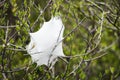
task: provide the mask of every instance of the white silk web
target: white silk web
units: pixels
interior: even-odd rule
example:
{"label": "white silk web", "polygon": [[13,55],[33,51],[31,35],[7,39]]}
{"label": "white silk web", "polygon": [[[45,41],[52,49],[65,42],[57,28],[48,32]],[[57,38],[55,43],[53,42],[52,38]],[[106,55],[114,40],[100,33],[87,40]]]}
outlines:
{"label": "white silk web", "polygon": [[46,22],[45,21],[43,25],[37,32],[31,33],[30,34],[30,38],[31,40],[29,44],[26,48],[28,53],[29,53],[31,57],[33,62],[37,63],[38,66],[43,65],[45,65],[51,67],[56,63],[58,57],[60,57],[65,56],[63,52],[62,45],[62,41],[61,41],[63,38],[64,26],[60,17],[52,17],[50,21]]}

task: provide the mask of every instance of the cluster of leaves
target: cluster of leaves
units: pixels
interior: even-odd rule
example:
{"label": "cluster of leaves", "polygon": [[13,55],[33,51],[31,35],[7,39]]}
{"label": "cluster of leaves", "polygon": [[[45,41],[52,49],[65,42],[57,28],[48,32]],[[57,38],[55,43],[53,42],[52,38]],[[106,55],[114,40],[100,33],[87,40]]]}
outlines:
{"label": "cluster of leaves", "polygon": [[[120,78],[120,25],[120,21],[119,17],[120,13],[120,4],[119,0],[43,0],[0,0],[0,79],[9,80],[62,80],[99,80],[99,79],[106,80],[119,80]],[[69,57],[62,59],[60,58],[59,62],[56,63],[54,69],[50,70],[45,65],[36,67],[36,64],[31,62],[31,58],[27,53],[25,49],[25,47],[28,43],[30,41],[29,36],[29,32],[34,32],[38,30],[40,28],[44,21],[46,21],[50,20],[51,16],[55,16],[56,15],[60,15],[62,19],[65,26],[64,40],[63,43],[64,53]]]}

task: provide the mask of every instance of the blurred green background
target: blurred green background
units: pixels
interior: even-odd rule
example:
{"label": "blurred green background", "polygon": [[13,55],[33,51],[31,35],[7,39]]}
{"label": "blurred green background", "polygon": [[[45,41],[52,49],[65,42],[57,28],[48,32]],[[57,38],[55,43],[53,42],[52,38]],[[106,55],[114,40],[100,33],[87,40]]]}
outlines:
{"label": "blurred green background", "polygon": [[[120,18],[119,20],[120,14],[120,1],[118,0],[0,0],[0,80],[120,80]],[[63,42],[63,47],[65,55],[69,56],[73,56],[68,58],[63,58],[69,63],[65,63],[65,61],[60,59],[59,60],[55,65],[53,70],[49,70],[49,68],[43,65],[44,66],[38,66],[37,67],[35,63],[32,63],[30,55],[29,56],[27,52],[25,49],[26,45],[30,42],[29,32],[34,32],[38,30],[42,25],[44,21],[49,21],[52,16],[57,16],[57,15],[61,16],[62,21],[65,26],[65,30],[64,35],[65,36],[70,33],[70,35],[65,38]]]}

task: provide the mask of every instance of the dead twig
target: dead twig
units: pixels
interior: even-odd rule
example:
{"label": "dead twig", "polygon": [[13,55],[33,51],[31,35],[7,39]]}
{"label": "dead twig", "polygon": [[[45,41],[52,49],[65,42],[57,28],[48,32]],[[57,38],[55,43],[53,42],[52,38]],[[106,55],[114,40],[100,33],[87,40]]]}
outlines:
{"label": "dead twig", "polygon": [[7,27],[11,28],[15,28],[17,26],[14,25],[10,25],[12,26],[0,26],[0,28],[8,29],[7,28]]}

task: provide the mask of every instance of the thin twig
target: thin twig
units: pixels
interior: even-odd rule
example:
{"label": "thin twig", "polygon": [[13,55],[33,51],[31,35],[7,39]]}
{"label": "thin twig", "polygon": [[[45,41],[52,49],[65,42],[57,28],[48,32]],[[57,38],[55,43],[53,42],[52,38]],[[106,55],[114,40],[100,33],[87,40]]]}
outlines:
{"label": "thin twig", "polygon": [[27,68],[25,67],[21,68],[17,68],[13,70],[9,71],[1,71],[4,73],[8,73],[17,72],[23,70],[25,70]]}
{"label": "thin twig", "polygon": [[26,49],[18,49],[10,48],[6,48],[7,50],[18,51],[26,51]]}
{"label": "thin twig", "polygon": [[25,50],[23,47],[19,46],[9,43],[7,45],[13,46],[17,48],[19,48],[23,50]]}
{"label": "thin twig", "polygon": [[41,13],[40,13],[35,21],[32,26],[31,29],[33,31],[36,23],[37,23],[42,14],[43,14],[50,4],[51,4],[52,0],[49,0],[49,1]]}
{"label": "thin twig", "polygon": [[78,24],[78,25],[69,32],[61,41],[62,41],[70,35],[76,30],[79,28],[82,23],[86,18],[85,16]]}
{"label": "thin twig", "polygon": [[83,58],[80,62],[78,66],[70,72],[67,76],[68,77],[72,74],[79,68],[80,68],[82,64],[84,61],[84,56]]}
{"label": "thin twig", "polygon": [[106,55],[107,54],[109,53],[105,53],[101,55],[94,58],[93,58],[86,60],[83,61],[87,62],[91,61],[96,60]]}
{"label": "thin twig", "polygon": [[103,12],[103,9],[100,7],[95,3],[90,0],[85,0],[87,1],[95,6],[102,12]]}
{"label": "thin twig", "polygon": [[0,7],[3,6],[6,0],[4,0],[0,2]]}
{"label": "thin twig", "polygon": [[17,26],[14,25],[10,25],[12,26],[0,26],[0,28],[4,28],[7,29],[7,27],[11,28],[15,28]]}
{"label": "thin twig", "polygon": [[[5,41],[4,48],[2,52],[2,63],[1,61],[2,65],[2,69],[0,70],[2,70],[2,74],[5,80],[7,77],[5,73],[4,74],[5,66],[4,62],[6,51],[7,44],[8,34],[8,29],[9,29],[8,25],[6,30],[5,37]],[[7,26],[8,24],[10,22],[7,22]]]}

